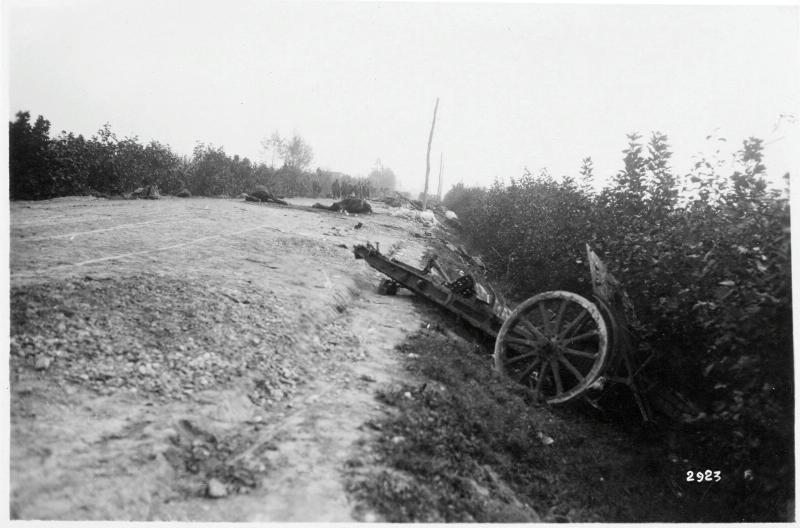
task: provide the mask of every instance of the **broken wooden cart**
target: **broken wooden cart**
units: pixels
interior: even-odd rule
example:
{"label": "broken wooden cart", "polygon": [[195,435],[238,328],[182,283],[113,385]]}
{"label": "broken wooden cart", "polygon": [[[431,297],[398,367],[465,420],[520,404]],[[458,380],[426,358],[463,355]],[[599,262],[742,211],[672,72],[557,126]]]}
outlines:
{"label": "broken wooden cart", "polygon": [[[439,305],[495,339],[494,362],[498,371],[531,389],[537,398],[553,404],[565,402],[588,394],[591,390],[602,389],[606,383],[622,383],[631,389],[638,408],[645,422],[652,420],[651,398],[645,398],[643,389],[656,389],[652,384],[643,379],[641,371],[652,356],[635,364],[632,360],[633,349],[627,322],[630,304],[625,293],[594,252],[587,246],[595,302],[569,291],[548,291],[529,298],[510,311],[498,301],[496,296],[468,275],[462,275],[454,280],[438,265],[435,256],[429,259],[424,269],[418,269],[384,255],[370,244],[355,246],[354,255],[388,277],[380,286],[381,293],[391,294],[403,287]],[[688,409],[681,397],[658,394],[656,398],[659,410],[676,419]],[[440,276],[431,274],[435,269]]]}

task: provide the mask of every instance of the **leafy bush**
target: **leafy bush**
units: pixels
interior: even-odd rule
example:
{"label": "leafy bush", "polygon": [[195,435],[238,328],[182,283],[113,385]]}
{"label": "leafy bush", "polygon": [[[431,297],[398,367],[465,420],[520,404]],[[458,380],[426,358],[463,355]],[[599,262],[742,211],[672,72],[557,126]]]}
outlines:
{"label": "leafy bush", "polygon": [[487,192],[484,188],[476,187],[467,187],[462,183],[458,183],[449,190],[444,196],[442,201],[444,206],[456,213],[464,226],[468,235],[478,233],[480,228],[477,222],[481,222],[486,214],[485,209],[487,201]]}
{"label": "leafy bush", "polygon": [[40,199],[46,197],[59,188],[61,182],[56,177],[49,181],[42,180],[41,175],[47,172],[53,163],[53,153],[51,152],[49,135],[50,123],[41,116],[31,125],[29,112],[18,112],[16,121],[9,123],[9,153],[10,195],[11,199]]}
{"label": "leafy bush", "polygon": [[368,198],[376,187],[366,178],[354,178],[344,174],[318,169],[314,172],[302,170],[309,160],[310,147],[294,140],[289,146],[293,148],[283,167],[276,169],[235,155],[231,157],[220,147],[198,143],[190,158],[176,155],[169,146],[153,141],[144,146],[137,137],[118,138],[107,124],[89,139],[63,131],[55,138],[50,137],[50,123],[40,115],[32,125],[30,112],[18,112],[15,121],[9,123],[10,185],[10,199],[38,200],[61,196],[95,194],[111,196],[125,194],[144,186],[154,184],[165,194],[175,194],[185,188],[197,196],[234,196],[251,190],[257,185],[265,185],[275,193],[284,196],[334,197],[352,194]]}
{"label": "leafy bush", "polygon": [[[786,501],[793,492],[793,372],[789,206],[786,192],[767,189],[761,141],[752,137],[743,142],[734,173],[725,177],[713,160],[700,159],[691,173],[679,179],[669,167],[670,153],[665,134],[653,133],[645,149],[636,133],[629,135],[622,168],[610,184],[596,195],[591,192],[591,160],[584,160],[580,185],[568,178],[557,182],[546,174],[527,174],[505,187],[496,183],[488,190],[455,186],[444,200],[459,216],[472,243],[516,301],[543,290],[567,289],[587,294],[587,271],[583,264],[584,244],[589,242],[627,289],[637,310],[639,346],[658,353],[647,369],[648,376],[667,386],[680,387],[705,411],[705,418],[693,426],[691,450],[710,459],[721,452],[731,478],[739,478],[758,461],[762,462],[759,480],[746,486],[748,499],[737,502],[743,518],[763,509],[758,500]],[[728,434],[719,437],[720,426]],[[770,454],[757,455],[766,448]]]}

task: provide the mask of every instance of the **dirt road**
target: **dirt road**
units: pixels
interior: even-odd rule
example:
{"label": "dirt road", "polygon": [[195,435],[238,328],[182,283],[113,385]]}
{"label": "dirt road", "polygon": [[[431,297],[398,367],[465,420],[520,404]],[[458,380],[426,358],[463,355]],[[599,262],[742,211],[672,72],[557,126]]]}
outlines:
{"label": "dirt road", "polygon": [[[409,263],[418,264],[424,250],[421,225],[388,215],[388,210],[376,207],[376,214],[358,217],[320,211],[219,199],[116,201],[71,198],[11,204],[11,515],[18,519],[57,519],[283,521],[348,521],[354,518],[342,481],[346,462],[366,455],[370,430],[362,425],[387,411],[373,397],[376,387],[402,380],[395,346],[422,324],[417,302],[408,296],[381,297],[375,291],[380,276],[352,254],[352,245],[369,241]],[[359,519],[380,520],[373,512],[360,512]]]}

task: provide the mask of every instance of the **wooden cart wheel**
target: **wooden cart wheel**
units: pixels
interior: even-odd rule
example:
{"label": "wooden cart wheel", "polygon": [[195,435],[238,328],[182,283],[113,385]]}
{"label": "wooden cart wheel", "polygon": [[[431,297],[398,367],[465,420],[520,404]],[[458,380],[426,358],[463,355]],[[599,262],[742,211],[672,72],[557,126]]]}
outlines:
{"label": "wooden cart wheel", "polygon": [[594,382],[603,370],[608,357],[609,341],[607,326],[598,308],[588,300],[574,293],[563,291],[552,291],[538,294],[519,305],[506,320],[499,331],[494,350],[495,367],[498,371],[533,390],[537,397],[551,403],[561,403],[578,395]]}

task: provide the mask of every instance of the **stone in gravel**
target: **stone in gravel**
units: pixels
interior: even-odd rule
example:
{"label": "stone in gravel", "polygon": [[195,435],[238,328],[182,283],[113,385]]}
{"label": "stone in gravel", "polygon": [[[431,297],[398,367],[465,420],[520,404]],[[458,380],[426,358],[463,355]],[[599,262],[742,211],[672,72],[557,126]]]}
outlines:
{"label": "stone in gravel", "polygon": [[544,446],[545,445],[550,445],[554,443],[554,439],[548,436],[541,432],[537,432],[537,436]]}
{"label": "stone in gravel", "polygon": [[214,498],[221,498],[227,496],[227,490],[224,484],[218,480],[213,478],[208,481],[208,485],[207,492],[209,497]]}
{"label": "stone in gravel", "polygon": [[464,478],[462,481],[466,484],[468,488],[471,488],[474,493],[480,496],[485,497],[489,497],[490,493],[489,489],[477,483],[474,479]]}
{"label": "stone in gravel", "polygon": [[39,355],[36,360],[35,365],[35,370],[44,370],[48,369],[51,364],[52,360],[50,357],[43,355]]}
{"label": "stone in gravel", "polygon": [[391,442],[396,445],[401,443],[405,441],[405,438],[402,436],[396,436],[391,439]]}

